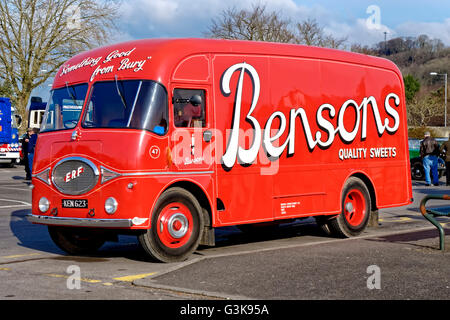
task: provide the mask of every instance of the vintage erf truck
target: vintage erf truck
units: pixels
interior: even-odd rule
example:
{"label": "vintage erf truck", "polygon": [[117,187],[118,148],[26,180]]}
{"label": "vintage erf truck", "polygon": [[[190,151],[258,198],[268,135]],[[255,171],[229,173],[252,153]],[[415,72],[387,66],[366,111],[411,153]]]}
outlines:
{"label": "vintage erf truck", "polygon": [[401,73],[395,65],[387,60],[343,51],[297,45],[253,42],[198,39],[152,39],[122,43],[82,53],[67,61],[56,75],[38,140],[33,169],[32,213],[28,219],[34,223],[48,225],[50,235],[57,245],[69,253],[78,254],[95,250],[117,233],[136,234],[147,253],[158,260],[168,262],[186,259],[200,244],[214,245],[214,228],[233,225],[249,226],[262,223],[277,223],[310,216],[316,217],[319,224],[335,234],[346,237],[358,235],[366,228],[371,213],[379,209],[410,204],[412,197],[404,90]]}

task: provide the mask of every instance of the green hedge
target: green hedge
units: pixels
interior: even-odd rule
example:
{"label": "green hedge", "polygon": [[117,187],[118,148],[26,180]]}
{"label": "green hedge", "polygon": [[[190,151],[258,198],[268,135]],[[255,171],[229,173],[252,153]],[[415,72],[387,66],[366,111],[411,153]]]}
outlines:
{"label": "green hedge", "polygon": [[424,134],[426,131],[430,132],[431,136],[433,137],[437,137],[436,131],[434,129],[427,127],[413,127],[408,129],[408,137],[413,138],[423,139],[424,138]]}

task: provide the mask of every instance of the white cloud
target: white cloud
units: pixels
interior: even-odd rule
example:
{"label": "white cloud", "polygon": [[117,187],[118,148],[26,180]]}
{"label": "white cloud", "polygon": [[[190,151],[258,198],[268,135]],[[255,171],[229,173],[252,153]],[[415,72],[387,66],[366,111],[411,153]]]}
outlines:
{"label": "white cloud", "polygon": [[[138,38],[149,37],[200,37],[206,30],[212,18],[223,10],[226,6],[223,1],[215,0],[134,0],[123,3],[122,18],[121,23],[123,27],[131,37]],[[239,1],[231,0],[226,4],[237,3]]]}
{"label": "white cloud", "polygon": [[380,24],[377,28],[373,28],[370,24],[368,24],[366,19],[358,19],[352,24],[344,23],[340,23],[335,21],[331,21],[328,25],[323,28],[325,32],[334,36],[338,38],[347,37],[347,45],[349,46],[356,43],[370,46],[374,44],[379,42],[384,41],[384,32],[387,32],[387,39],[393,38],[398,36],[396,31],[382,24]]}
{"label": "white cloud", "polygon": [[120,23],[124,33],[119,38],[124,39],[159,37],[201,37],[211,24],[211,20],[219,16],[223,10],[232,7],[239,8],[249,8],[254,4],[262,3],[266,4],[268,10],[280,12],[283,16],[294,21],[302,20],[308,17],[315,17],[321,20],[325,20],[329,19],[327,10],[319,6],[308,7],[296,4],[293,0],[257,0],[253,1],[231,0],[226,1],[220,0],[131,0],[123,3],[121,10],[122,18]]}
{"label": "white cloud", "polygon": [[443,22],[407,22],[400,25],[396,27],[396,31],[403,36],[417,36],[423,34],[427,34],[430,38],[434,38],[442,40],[445,45],[450,46],[450,18],[446,18]]}

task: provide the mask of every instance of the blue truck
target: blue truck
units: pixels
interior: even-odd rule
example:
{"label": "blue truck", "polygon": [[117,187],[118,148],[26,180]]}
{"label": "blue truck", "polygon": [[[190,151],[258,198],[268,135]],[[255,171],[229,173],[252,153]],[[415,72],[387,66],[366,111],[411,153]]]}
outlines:
{"label": "blue truck", "polygon": [[16,114],[15,109],[12,105],[10,99],[6,97],[0,97],[0,163],[7,163],[12,167],[16,164],[20,164],[20,158],[21,146],[19,142],[19,135],[18,128],[20,125],[22,120],[20,116]]}
{"label": "blue truck", "polygon": [[31,97],[29,109],[28,123],[28,127],[31,128],[40,128],[42,122],[46,107],[46,102],[43,102],[41,97]]}

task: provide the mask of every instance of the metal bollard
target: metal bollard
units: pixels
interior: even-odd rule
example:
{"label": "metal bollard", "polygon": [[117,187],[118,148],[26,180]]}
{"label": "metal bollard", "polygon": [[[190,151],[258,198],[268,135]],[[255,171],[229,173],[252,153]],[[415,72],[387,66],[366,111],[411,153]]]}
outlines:
{"label": "metal bollard", "polygon": [[434,225],[438,229],[439,233],[439,240],[440,238],[439,244],[440,250],[445,250],[445,233],[443,228],[439,222],[434,219],[435,216],[450,216],[450,207],[446,208],[447,210],[443,212],[441,211],[430,209],[426,209],[425,205],[427,201],[432,199],[445,200],[450,200],[450,195],[426,195],[422,200],[420,204],[420,210],[423,216]]}

